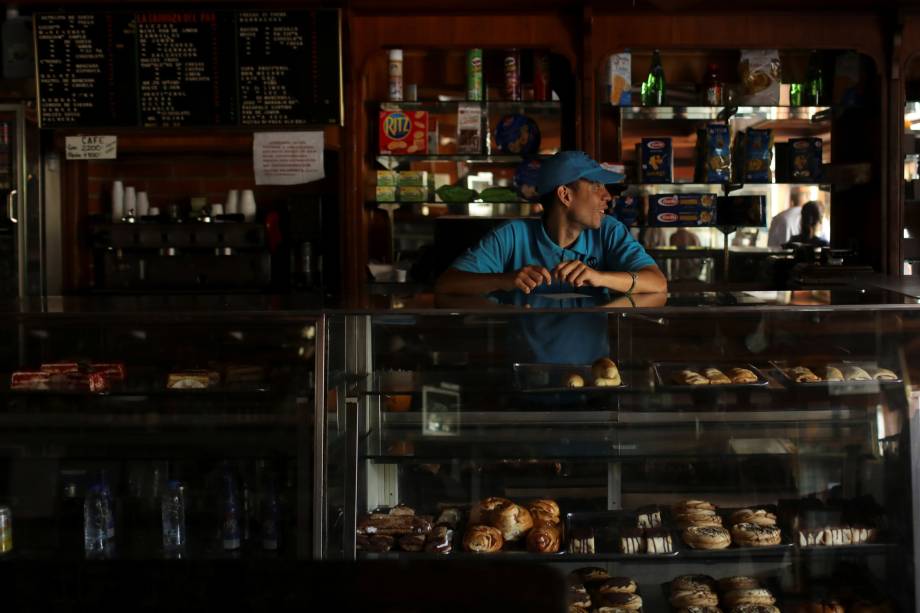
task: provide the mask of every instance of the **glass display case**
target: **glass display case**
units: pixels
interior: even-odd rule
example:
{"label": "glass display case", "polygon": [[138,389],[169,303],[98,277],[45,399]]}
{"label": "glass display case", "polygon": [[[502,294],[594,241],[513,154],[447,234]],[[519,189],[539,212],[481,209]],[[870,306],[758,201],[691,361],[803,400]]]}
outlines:
{"label": "glass display case", "polygon": [[0,329],[1,410],[0,415],[0,558],[32,564],[89,558],[144,561],[179,558],[202,562],[214,560],[312,559],[313,416],[315,371],[323,329],[319,311],[291,311],[262,298],[214,297],[149,299],[50,299],[7,306]]}
{"label": "glass display case", "polygon": [[437,306],[328,315],[324,458],[317,470],[325,482],[317,545],[328,558],[512,560],[555,567],[570,574],[569,611],[640,604],[628,593],[638,593],[644,611],[686,610],[690,606],[718,606],[726,612],[744,604],[775,605],[779,610],[915,611],[913,526],[915,521],[911,395],[920,313],[913,298],[870,292],[770,292],[649,295],[615,299],[607,295],[494,296],[488,299],[436,298]]}

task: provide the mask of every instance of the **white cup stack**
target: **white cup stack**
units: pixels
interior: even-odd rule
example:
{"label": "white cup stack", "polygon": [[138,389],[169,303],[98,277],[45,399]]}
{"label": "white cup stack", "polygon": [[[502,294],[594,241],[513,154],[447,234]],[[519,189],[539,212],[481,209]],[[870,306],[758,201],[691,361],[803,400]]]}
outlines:
{"label": "white cup stack", "polygon": [[242,190],[240,201],[240,208],[239,212],[243,214],[245,222],[251,222],[255,221],[257,209],[253,191],[253,190]]}
{"label": "white cup stack", "polygon": [[124,189],[124,208],[125,214],[131,216],[137,216],[137,201],[135,189],[134,187],[129,186]]}
{"label": "white cup stack", "polygon": [[239,213],[239,191],[235,189],[232,189],[228,191],[224,207],[225,213],[229,215]]}
{"label": "white cup stack", "polygon": [[121,221],[125,214],[124,203],[125,190],[122,181],[116,179],[112,185],[111,202],[112,200],[111,219],[113,222],[117,222]]}
{"label": "white cup stack", "polygon": [[149,214],[150,207],[147,192],[143,191],[138,192],[136,197],[137,199],[136,206],[137,204],[137,217],[146,216]]}

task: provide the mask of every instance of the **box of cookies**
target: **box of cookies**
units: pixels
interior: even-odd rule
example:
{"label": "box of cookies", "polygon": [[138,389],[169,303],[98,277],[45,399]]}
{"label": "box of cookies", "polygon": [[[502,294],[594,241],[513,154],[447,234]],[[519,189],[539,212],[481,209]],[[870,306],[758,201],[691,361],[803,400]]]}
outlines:
{"label": "box of cookies", "polygon": [[411,111],[400,109],[379,110],[379,153],[385,155],[418,155],[427,153],[428,139],[428,111]]}

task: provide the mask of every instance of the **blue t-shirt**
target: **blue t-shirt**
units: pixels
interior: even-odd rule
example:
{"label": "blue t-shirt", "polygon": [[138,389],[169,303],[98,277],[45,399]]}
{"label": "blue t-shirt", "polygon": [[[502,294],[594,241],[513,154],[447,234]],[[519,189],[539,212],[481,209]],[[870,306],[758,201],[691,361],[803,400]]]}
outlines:
{"label": "blue t-shirt", "polygon": [[[617,272],[633,272],[656,263],[632,236],[624,224],[609,216],[604,216],[600,229],[585,229],[571,246],[564,248],[555,243],[548,235],[541,219],[537,218],[512,220],[499,226],[485,235],[478,245],[468,250],[454,261],[451,267],[464,272],[500,274],[515,271],[527,265],[543,266],[551,271],[561,262],[579,259],[594,270]],[[560,284],[555,283],[551,286],[541,285],[535,290],[539,293],[560,291]]]}

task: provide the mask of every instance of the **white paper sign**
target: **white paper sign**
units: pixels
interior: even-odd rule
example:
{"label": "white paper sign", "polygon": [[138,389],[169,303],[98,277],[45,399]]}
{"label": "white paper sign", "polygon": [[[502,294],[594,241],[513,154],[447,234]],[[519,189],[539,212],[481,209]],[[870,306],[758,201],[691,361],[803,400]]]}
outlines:
{"label": "white paper sign", "polygon": [[66,159],[71,160],[83,160],[116,159],[117,155],[117,136],[113,135],[101,135],[91,136],[86,135],[82,136],[67,136],[65,139]]}
{"label": "white paper sign", "polygon": [[324,178],[323,159],[324,135],[320,130],[312,132],[282,132],[254,133],[253,158],[255,181],[256,185],[291,185],[307,183]]}

